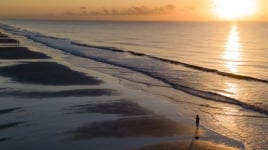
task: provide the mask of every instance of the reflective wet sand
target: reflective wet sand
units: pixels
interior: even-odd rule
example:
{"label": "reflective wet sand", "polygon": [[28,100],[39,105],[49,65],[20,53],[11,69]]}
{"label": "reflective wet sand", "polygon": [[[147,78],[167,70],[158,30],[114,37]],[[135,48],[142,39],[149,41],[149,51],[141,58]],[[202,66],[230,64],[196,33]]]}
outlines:
{"label": "reflective wet sand", "polygon": [[[190,124],[173,120],[167,116],[158,115],[135,101],[136,97],[132,95],[123,95],[114,84],[114,88],[106,87],[104,81],[94,74],[90,76],[78,71],[74,70],[56,62],[51,58],[44,58],[49,61],[45,61],[42,57],[33,56],[40,53],[30,52],[24,48],[15,48],[4,47],[5,51],[13,51],[0,54],[8,63],[1,61],[0,92],[0,147],[4,149],[49,149],[73,149],[79,147],[78,149],[159,149],[198,149],[234,149],[237,147],[226,146],[226,138],[219,135],[212,135],[218,138],[213,140],[210,131],[203,127],[196,128],[194,124]],[[17,52],[22,50],[23,54],[16,55]],[[29,56],[22,56],[27,53]],[[21,61],[22,58],[26,60]]]}

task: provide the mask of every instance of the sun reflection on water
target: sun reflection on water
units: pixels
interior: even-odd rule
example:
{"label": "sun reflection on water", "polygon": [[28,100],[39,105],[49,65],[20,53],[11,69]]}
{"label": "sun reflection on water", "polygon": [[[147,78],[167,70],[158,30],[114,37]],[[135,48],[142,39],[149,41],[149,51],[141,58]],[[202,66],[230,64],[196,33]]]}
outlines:
{"label": "sun reflection on water", "polygon": [[229,70],[229,71],[233,73],[237,73],[238,71],[237,66],[239,65],[241,58],[241,46],[239,37],[239,33],[235,24],[233,24],[229,33],[228,40],[227,38],[227,43],[225,45],[225,50],[224,57],[223,57],[225,61],[225,65]]}
{"label": "sun reflection on water", "polygon": [[238,85],[234,83],[228,82],[225,83],[226,87],[225,91],[230,94],[233,95],[237,94],[239,92]]}

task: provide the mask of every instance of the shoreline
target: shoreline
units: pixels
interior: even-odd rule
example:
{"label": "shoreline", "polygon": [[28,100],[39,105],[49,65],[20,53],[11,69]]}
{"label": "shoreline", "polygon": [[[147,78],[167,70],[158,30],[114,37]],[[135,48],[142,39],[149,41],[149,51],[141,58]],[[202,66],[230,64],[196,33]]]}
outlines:
{"label": "shoreline", "polygon": [[[81,72],[73,70],[53,60],[54,58],[34,56],[38,53],[25,51],[25,48],[18,48],[8,47],[4,48],[0,47],[0,49],[15,50],[11,53],[7,52],[0,52],[0,58],[13,62],[13,65],[6,64],[0,67],[1,72],[0,80],[10,87],[0,87],[0,117],[7,118],[0,121],[0,130],[3,131],[3,136],[0,136],[0,146],[9,149],[15,149],[19,147],[34,149],[43,145],[35,145],[34,142],[42,143],[53,142],[58,142],[55,147],[73,148],[73,142],[77,142],[85,146],[98,148],[96,143],[105,139],[109,142],[108,146],[99,145],[99,149],[106,149],[112,147],[119,149],[153,149],[163,147],[170,147],[167,149],[173,149],[183,145],[182,149],[188,149],[194,146],[205,149],[242,149],[241,145],[228,145],[227,138],[213,133],[204,127],[196,128],[194,124],[190,125],[181,121],[174,121],[168,116],[159,115],[151,110],[132,100],[143,98],[149,102],[156,98],[143,92],[139,92],[134,97],[124,95],[118,85],[110,85],[105,88],[106,84],[117,83],[100,77],[96,74],[89,76]],[[131,93],[136,93],[133,89],[122,88]],[[220,140],[213,139],[212,134]],[[27,60],[34,60],[34,62],[27,62]],[[19,51],[26,52],[21,55]],[[120,142],[120,140],[125,140],[128,142]],[[44,63],[44,59],[50,61]],[[66,90],[60,90],[63,86]],[[41,86],[41,89],[37,89],[37,87]],[[21,56],[27,53],[27,56]],[[233,142],[237,144],[240,142]]]}

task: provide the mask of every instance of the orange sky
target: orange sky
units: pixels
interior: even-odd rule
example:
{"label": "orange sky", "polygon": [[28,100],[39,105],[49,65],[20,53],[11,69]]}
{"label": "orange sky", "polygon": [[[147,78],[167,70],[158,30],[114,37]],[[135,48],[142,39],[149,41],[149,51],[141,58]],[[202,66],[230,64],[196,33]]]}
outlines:
{"label": "orange sky", "polygon": [[[175,21],[179,20],[188,21],[200,21],[223,20],[225,19],[215,16],[212,10],[215,4],[213,0],[1,0],[0,5],[0,19],[49,19],[72,20],[162,20]],[[260,2],[259,3],[258,11],[254,15],[242,18],[239,19],[243,20],[268,21],[268,0],[255,0]],[[240,7],[244,7],[242,3]]]}

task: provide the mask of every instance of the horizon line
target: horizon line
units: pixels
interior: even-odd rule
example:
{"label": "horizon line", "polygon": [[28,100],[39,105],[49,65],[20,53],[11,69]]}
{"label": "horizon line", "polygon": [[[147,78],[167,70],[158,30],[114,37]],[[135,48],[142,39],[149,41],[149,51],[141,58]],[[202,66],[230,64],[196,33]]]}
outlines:
{"label": "horizon line", "polygon": [[100,20],[94,19],[34,19],[27,19],[13,18],[9,18],[1,19],[0,17],[0,21],[10,20],[10,21],[14,20],[12,21],[75,21],[80,22],[78,21],[85,22],[91,22],[89,21],[96,22],[258,22],[262,23],[261,22],[265,23],[266,21],[268,24],[268,19],[267,21],[261,20],[112,20],[98,19]]}

